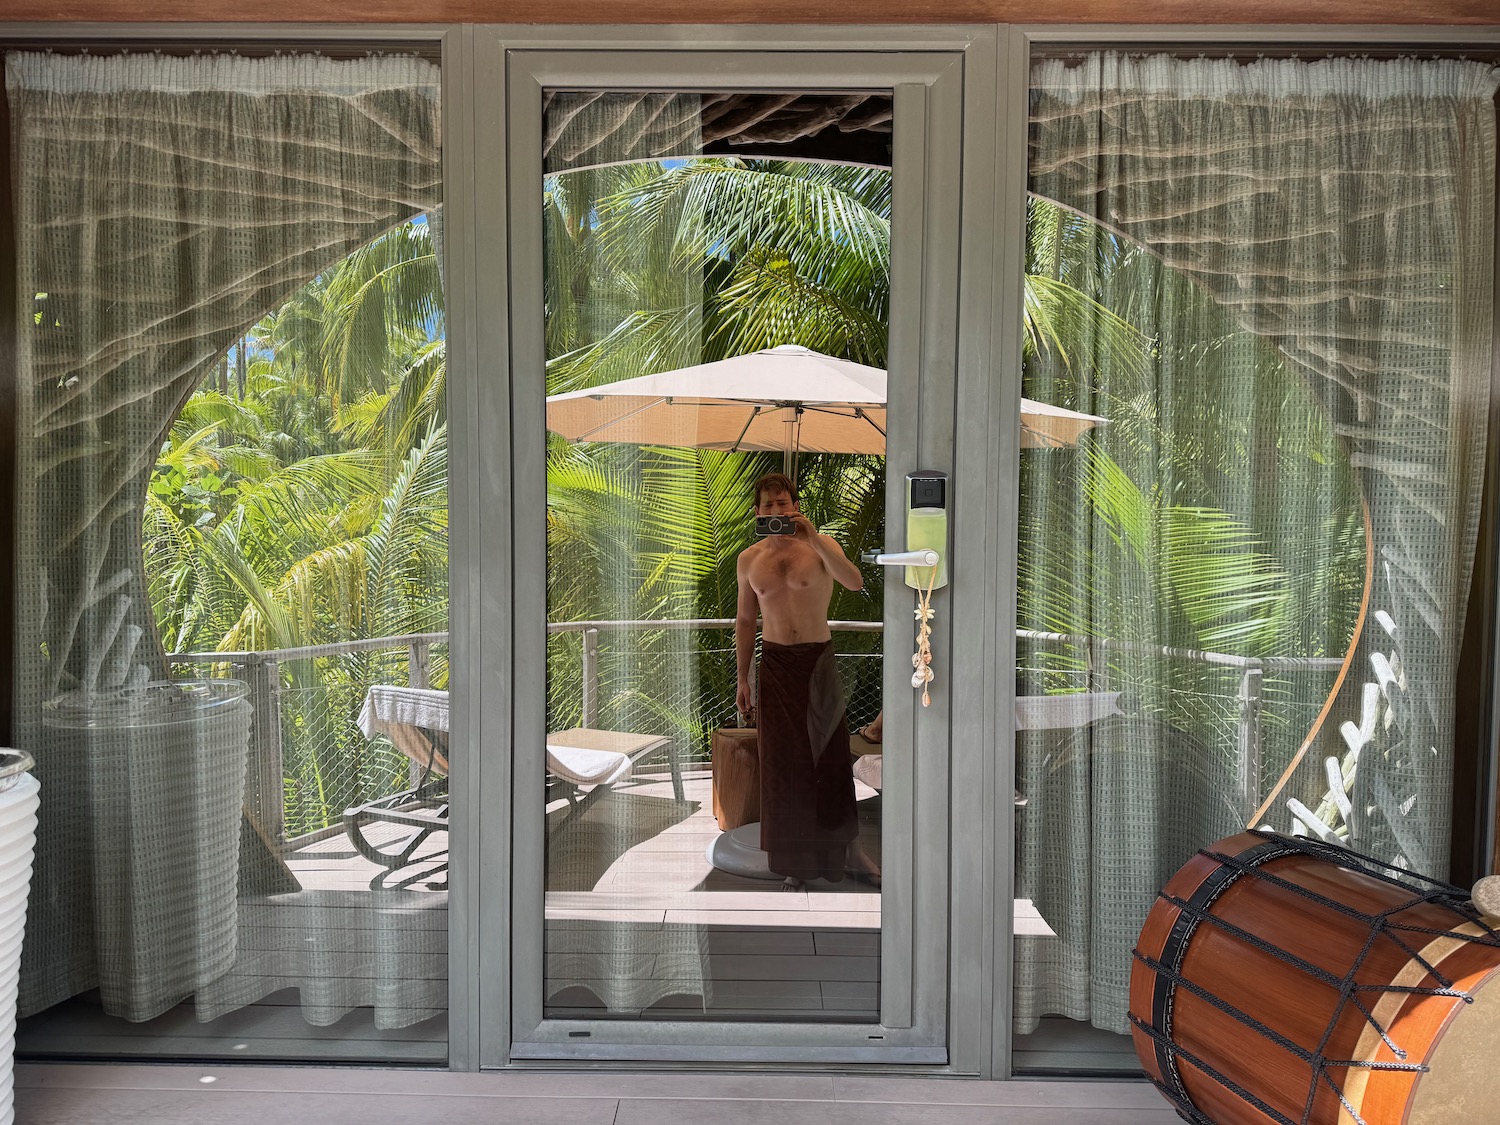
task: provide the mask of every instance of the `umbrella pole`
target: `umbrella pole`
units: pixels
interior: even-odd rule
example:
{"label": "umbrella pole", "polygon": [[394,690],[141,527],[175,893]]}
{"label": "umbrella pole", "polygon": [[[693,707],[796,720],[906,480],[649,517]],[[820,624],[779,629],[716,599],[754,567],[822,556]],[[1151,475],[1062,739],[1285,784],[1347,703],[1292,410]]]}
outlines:
{"label": "umbrella pole", "polygon": [[783,419],[785,427],[785,437],[783,455],[783,473],[795,483],[796,462],[800,437],[800,410],[795,407],[783,407]]}

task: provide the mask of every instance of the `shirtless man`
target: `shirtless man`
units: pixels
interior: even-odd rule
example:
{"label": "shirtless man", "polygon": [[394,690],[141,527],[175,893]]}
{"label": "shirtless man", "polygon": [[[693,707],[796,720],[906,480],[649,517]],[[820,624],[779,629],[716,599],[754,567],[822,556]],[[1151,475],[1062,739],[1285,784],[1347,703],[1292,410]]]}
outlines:
{"label": "shirtless man", "polygon": [[[755,514],[787,516],[796,527],[793,535],[768,535],[742,552],[737,562],[738,600],[735,629],[737,665],[737,708],[743,714],[756,713],[761,760],[762,849],[768,853],[771,871],[785,876],[788,889],[798,889],[807,878],[841,879],[846,873],[879,886],[879,869],[860,848],[843,697],[834,658],[827,613],[835,581],[851,590],[862,589],[862,575],[835,540],[820,533],[800,511],[795,486],[785,475],[772,472],[755,483]],[[762,638],[758,709],[752,695],[749,676],[759,622]]]}

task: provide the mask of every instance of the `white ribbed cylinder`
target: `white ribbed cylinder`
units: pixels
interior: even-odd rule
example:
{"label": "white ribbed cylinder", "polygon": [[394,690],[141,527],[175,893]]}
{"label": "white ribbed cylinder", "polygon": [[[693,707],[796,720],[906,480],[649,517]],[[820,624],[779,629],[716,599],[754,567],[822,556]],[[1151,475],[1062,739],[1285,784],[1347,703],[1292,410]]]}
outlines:
{"label": "white ribbed cylinder", "polygon": [[23,774],[0,794],[0,1125],[11,1125],[14,1121],[14,1052],[20,960],[34,850],[40,784],[30,774]]}

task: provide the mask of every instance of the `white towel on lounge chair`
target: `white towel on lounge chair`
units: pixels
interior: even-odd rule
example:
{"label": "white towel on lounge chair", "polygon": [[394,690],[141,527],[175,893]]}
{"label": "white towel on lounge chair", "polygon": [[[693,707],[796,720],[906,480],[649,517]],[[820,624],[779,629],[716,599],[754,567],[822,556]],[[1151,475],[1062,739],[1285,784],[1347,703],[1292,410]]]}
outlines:
{"label": "white towel on lounge chair", "polygon": [[1123,714],[1118,704],[1120,692],[1087,692],[1029,696],[1018,696],[1015,701],[1015,730],[1023,730],[1080,728],[1107,717]]}
{"label": "white towel on lounge chair", "polygon": [[876,753],[859,756],[854,761],[851,768],[854,777],[874,790],[881,791],[883,782],[883,754]]}
{"label": "white towel on lounge chair", "polygon": [[445,732],[449,729],[449,697],[447,691],[376,684],[369,689],[358,717],[358,726],[367,738],[389,733],[398,724]]}
{"label": "white towel on lounge chair", "polygon": [[[421,765],[435,749],[417,730],[442,732],[445,741],[436,750],[435,764],[439,772],[447,773],[445,737],[450,724],[448,691],[377,684],[369,689],[358,718],[358,726],[368,739],[383,734]],[[635,755],[663,744],[664,738],[578,729],[549,736],[546,755],[548,772],[557,779],[578,786],[612,785],[629,779],[633,772]],[[582,741],[602,739],[622,744],[630,753],[596,747],[568,745],[570,734]]]}
{"label": "white towel on lounge chair", "polygon": [[611,751],[549,744],[546,749],[548,771],[555,776],[576,785],[611,785],[627,780],[633,772],[633,763],[629,755]]}
{"label": "white towel on lounge chair", "polygon": [[449,729],[449,696],[447,691],[390,685],[372,685],[366,695],[356,724],[368,740],[382,734],[419,766],[430,766],[444,776],[450,771],[447,756],[447,733]]}

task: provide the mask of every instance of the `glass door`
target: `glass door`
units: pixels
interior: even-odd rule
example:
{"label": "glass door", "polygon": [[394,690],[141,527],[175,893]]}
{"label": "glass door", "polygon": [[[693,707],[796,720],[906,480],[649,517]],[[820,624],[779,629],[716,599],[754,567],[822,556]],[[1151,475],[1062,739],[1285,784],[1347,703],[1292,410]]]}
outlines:
{"label": "glass door", "polygon": [[[913,692],[915,581],[942,607],[944,568],[889,569],[874,557],[905,549],[910,473],[953,467],[953,362],[921,342],[956,287],[927,217],[935,184],[958,182],[957,73],[949,54],[533,52],[508,55],[508,138],[516,603],[513,723],[511,1057],[946,1062],[947,814],[917,806],[918,786],[947,789],[947,692]],[[933,512],[945,486],[935,482],[918,499]],[[947,651],[939,634],[928,658],[941,671]]]}

